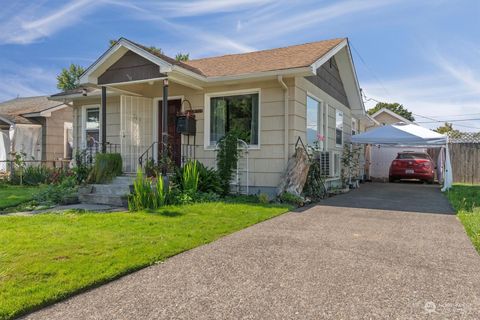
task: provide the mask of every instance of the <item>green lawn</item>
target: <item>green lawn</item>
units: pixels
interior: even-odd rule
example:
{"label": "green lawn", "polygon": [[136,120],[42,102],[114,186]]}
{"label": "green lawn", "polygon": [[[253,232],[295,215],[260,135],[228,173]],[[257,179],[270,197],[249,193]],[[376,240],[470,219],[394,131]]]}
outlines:
{"label": "green lawn", "polygon": [[0,184],[0,211],[6,208],[16,206],[24,202],[32,200],[34,194],[38,192],[41,187],[35,186],[37,187],[25,186],[16,186],[4,184]]}
{"label": "green lawn", "polygon": [[463,224],[467,233],[478,252],[480,253],[480,185],[471,185],[455,184],[452,189],[448,193],[448,198],[457,212],[457,215]]}
{"label": "green lawn", "polygon": [[45,214],[28,217],[11,216],[0,217],[0,319],[13,317],[67,297],[86,288],[100,284],[157,262],[184,251],[212,241],[220,237],[281,214],[291,209],[285,205],[272,205],[229,203],[207,203],[184,206],[169,206],[155,213],[79,213]]}

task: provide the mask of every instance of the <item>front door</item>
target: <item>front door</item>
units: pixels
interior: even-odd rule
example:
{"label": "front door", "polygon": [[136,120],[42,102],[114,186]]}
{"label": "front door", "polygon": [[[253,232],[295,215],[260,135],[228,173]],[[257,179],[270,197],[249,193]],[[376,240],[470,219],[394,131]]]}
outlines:
{"label": "front door", "polygon": [[[176,118],[177,114],[181,111],[181,106],[182,102],[179,98],[174,100],[168,100],[168,126],[167,130],[169,138],[168,140],[169,152],[169,156],[173,161],[175,165],[180,166],[181,164],[181,134],[176,133]],[[158,101],[158,141],[161,142],[162,132],[162,101]],[[160,151],[161,155],[161,146],[159,143]]]}

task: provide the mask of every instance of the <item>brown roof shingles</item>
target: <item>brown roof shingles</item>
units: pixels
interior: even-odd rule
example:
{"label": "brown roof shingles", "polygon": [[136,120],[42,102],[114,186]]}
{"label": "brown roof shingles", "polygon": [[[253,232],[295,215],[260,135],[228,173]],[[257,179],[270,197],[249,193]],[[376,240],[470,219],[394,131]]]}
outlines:
{"label": "brown roof shingles", "polygon": [[342,42],[344,38],[335,39],[315,42],[304,44],[240,54],[235,54],[199,59],[191,60],[184,63],[201,71],[204,76],[211,77],[239,75],[253,73],[280,70],[290,69],[310,66],[312,64]]}
{"label": "brown roof shingles", "polygon": [[0,116],[14,123],[20,123],[29,124],[34,122],[22,116],[23,115],[31,113],[35,113],[47,110],[63,104],[56,101],[51,101],[45,96],[39,96],[37,97],[27,97],[17,98],[0,103]]}

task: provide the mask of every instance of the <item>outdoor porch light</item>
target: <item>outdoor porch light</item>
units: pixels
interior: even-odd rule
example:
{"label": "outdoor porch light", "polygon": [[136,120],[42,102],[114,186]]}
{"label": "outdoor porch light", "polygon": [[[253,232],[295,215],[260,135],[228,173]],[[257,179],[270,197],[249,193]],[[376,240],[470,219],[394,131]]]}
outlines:
{"label": "outdoor porch light", "polygon": [[168,78],[163,80],[163,84],[164,86],[168,86],[169,85],[168,80]]}
{"label": "outdoor porch light", "polygon": [[87,89],[86,88],[82,88],[82,94],[83,96],[87,96]]}

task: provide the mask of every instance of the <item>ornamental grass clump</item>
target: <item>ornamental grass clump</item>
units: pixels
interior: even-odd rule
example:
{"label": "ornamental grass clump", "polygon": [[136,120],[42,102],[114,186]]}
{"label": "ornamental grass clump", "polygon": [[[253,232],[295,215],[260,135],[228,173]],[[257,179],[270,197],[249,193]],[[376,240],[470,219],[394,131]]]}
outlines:
{"label": "ornamental grass clump", "polygon": [[153,209],[156,204],[151,183],[148,179],[146,179],[141,169],[139,167],[136,178],[134,182],[133,193],[129,198],[128,205],[130,211],[137,211],[145,209]]}
{"label": "ornamental grass clump", "polygon": [[182,183],[183,191],[191,195],[195,194],[196,193],[198,189],[199,179],[199,171],[197,165],[197,161],[195,160],[193,161],[189,161],[183,166]]}

